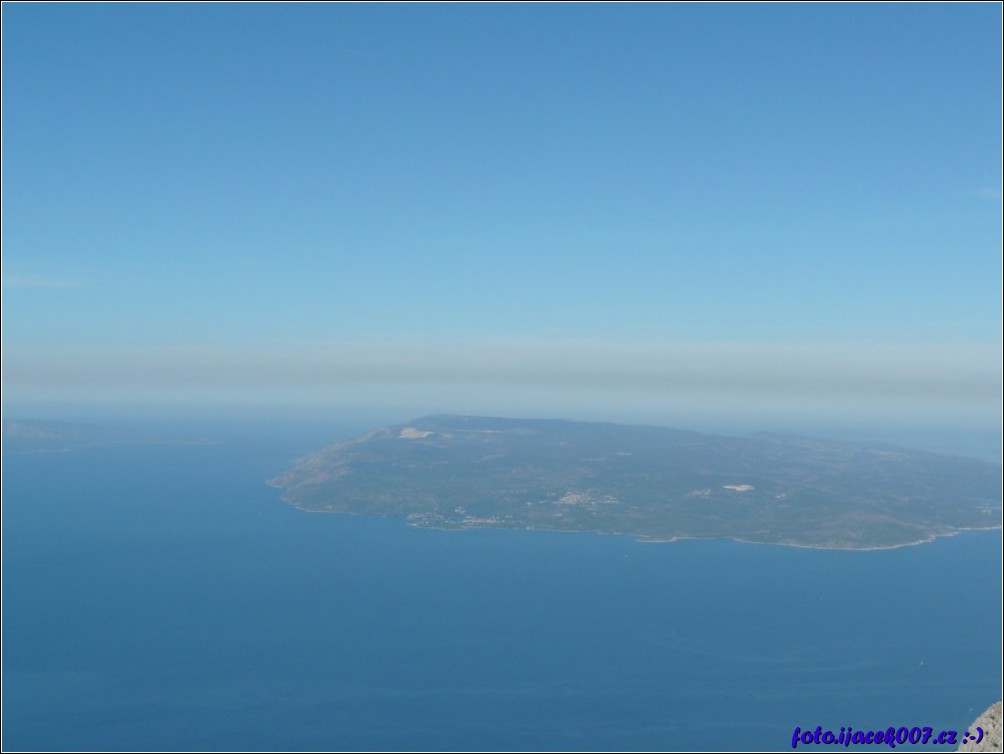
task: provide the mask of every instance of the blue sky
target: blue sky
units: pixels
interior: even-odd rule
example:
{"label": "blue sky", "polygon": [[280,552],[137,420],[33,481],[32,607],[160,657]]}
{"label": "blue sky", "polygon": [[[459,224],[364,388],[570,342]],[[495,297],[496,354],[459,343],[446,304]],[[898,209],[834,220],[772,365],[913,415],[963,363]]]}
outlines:
{"label": "blue sky", "polygon": [[392,405],[408,410],[452,410],[635,418],[656,406],[663,421],[687,406],[836,417],[894,408],[895,417],[998,425],[1000,414],[1001,272],[1001,9],[990,4],[642,5],[3,5],[3,328],[6,401],[240,401]]}

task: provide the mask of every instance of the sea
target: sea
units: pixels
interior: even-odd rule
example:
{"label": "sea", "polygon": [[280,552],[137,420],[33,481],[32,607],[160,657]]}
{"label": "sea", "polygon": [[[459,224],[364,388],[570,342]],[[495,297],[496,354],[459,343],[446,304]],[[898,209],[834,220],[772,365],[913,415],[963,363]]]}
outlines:
{"label": "sea", "polygon": [[[139,444],[5,455],[3,462],[3,750],[246,750],[285,751],[618,750],[751,751],[791,750],[794,730],[883,730],[900,727],[963,731],[1001,693],[1001,532],[970,532],[918,546],[867,552],[827,551],[712,540],[645,544],[627,536],[498,530],[442,531],[414,528],[399,520],[306,513],[286,504],[266,480],[318,445],[289,430],[222,435],[220,442]],[[798,749],[836,748],[798,742]],[[331,441],[350,436],[332,428]]]}

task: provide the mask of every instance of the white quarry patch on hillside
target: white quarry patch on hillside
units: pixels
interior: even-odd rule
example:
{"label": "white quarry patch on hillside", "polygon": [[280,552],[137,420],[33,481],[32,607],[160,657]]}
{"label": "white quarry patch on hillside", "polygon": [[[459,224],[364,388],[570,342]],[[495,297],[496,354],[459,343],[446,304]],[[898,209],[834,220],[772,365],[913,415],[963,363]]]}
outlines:
{"label": "white quarry patch on hillside", "polygon": [[588,493],[572,491],[568,491],[554,504],[567,506],[580,505],[604,505],[617,504],[621,502],[618,497],[611,495],[596,496],[592,494]]}
{"label": "white quarry patch on hillside", "polygon": [[421,439],[433,434],[435,433],[431,431],[422,431],[412,427],[408,427],[401,430],[398,438],[405,439]]}
{"label": "white quarry patch on hillside", "polygon": [[591,502],[591,497],[587,494],[570,491],[557,501],[557,505],[574,505],[587,503]]}

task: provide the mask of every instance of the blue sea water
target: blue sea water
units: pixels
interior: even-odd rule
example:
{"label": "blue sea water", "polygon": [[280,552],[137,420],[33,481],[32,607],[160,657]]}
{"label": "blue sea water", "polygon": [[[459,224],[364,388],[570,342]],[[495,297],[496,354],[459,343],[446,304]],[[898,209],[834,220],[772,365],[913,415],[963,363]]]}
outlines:
{"label": "blue sea water", "polygon": [[1001,533],[972,533],[893,551],[837,552],[708,541],[644,544],[627,537],[500,531],[448,532],[411,528],[398,521],[308,514],[285,505],[264,481],[305,449],[277,435],[206,445],[142,445],[5,456],[3,483],[3,746],[5,750],[399,750],[772,750],[790,748],[793,728],[963,727],[1001,694]]}

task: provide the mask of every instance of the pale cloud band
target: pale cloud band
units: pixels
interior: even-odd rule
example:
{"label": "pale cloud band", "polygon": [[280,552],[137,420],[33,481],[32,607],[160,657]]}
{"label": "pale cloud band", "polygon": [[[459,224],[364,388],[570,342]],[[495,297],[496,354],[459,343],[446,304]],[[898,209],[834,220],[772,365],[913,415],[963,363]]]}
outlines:
{"label": "pale cloud band", "polygon": [[84,283],[79,280],[32,275],[4,275],[2,277],[2,287],[8,289],[71,289],[83,287]]}
{"label": "pale cloud band", "polygon": [[985,344],[909,345],[839,344],[679,343],[650,344],[588,341],[496,340],[471,342],[415,341],[302,343],[255,347],[178,346],[102,347],[7,347],[4,356],[4,388],[8,396],[64,400],[110,398],[227,400],[239,396],[248,401],[308,402],[406,400],[436,408],[478,410],[480,405],[505,408],[509,399],[515,411],[529,403],[573,407],[569,397],[624,405],[693,404],[729,410],[755,405],[766,411],[879,411],[999,416],[1001,396],[1001,347]]}

